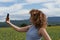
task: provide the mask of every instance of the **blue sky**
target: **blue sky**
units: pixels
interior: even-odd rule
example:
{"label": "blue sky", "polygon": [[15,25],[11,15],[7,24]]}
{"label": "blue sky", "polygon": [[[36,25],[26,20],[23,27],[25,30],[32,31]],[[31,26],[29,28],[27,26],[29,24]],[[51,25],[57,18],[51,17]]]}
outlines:
{"label": "blue sky", "polygon": [[44,12],[44,15],[45,13],[47,17],[51,17],[58,16],[56,17],[60,16],[60,0],[0,0],[0,22],[6,21],[5,20],[7,13],[11,14],[10,15],[10,19],[13,20],[20,20],[29,19],[30,16],[29,11],[32,9],[36,9],[40,10]]}

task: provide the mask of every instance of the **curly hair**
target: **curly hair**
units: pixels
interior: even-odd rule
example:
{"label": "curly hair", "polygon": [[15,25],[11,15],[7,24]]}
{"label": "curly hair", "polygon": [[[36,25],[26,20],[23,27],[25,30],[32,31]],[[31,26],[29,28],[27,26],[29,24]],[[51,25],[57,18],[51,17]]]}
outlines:
{"label": "curly hair", "polygon": [[46,15],[41,11],[36,9],[32,9],[30,12],[31,17],[30,18],[30,19],[37,29],[38,28],[45,27],[46,29],[47,23]]}

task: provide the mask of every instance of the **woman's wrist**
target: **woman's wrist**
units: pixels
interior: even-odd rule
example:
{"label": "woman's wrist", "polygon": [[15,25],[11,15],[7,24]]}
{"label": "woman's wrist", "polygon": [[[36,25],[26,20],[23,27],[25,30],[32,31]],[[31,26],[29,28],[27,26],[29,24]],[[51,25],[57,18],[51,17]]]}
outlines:
{"label": "woman's wrist", "polygon": [[9,21],[5,21],[9,24],[11,24],[11,22]]}
{"label": "woman's wrist", "polygon": [[7,24],[11,25],[13,23],[10,22]]}

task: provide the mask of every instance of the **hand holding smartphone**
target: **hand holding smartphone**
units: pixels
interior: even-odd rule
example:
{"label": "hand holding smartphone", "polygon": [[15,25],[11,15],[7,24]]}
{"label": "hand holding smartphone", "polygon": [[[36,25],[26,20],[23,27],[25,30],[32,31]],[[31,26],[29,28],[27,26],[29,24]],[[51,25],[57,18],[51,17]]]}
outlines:
{"label": "hand holding smartphone", "polygon": [[9,12],[6,17],[6,21],[9,21]]}

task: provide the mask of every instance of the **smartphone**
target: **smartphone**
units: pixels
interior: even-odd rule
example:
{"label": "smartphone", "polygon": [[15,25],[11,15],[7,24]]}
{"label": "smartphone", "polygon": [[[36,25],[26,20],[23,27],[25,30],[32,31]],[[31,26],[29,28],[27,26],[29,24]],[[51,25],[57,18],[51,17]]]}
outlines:
{"label": "smartphone", "polygon": [[8,12],[6,19],[6,21],[9,20],[9,14]]}
{"label": "smartphone", "polygon": [[7,15],[7,18],[9,18],[9,12]]}

